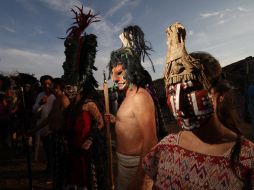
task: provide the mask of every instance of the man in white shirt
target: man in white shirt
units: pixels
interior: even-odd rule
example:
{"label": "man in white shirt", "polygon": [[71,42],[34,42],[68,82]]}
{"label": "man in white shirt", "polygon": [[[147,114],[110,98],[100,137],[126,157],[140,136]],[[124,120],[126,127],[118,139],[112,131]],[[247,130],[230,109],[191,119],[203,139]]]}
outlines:
{"label": "man in white shirt", "polygon": [[[52,108],[55,97],[52,92],[52,77],[48,75],[43,75],[40,79],[41,84],[43,89],[43,91],[39,93],[36,99],[36,101],[33,107],[33,113],[35,114],[36,118],[36,126],[38,126],[41,122],[47,118]],[[35,155],[35,160],[39,159],[38,158],[38,154],[40,141],[40,137],[42,137],[44,150],[45,150],[47,161],[47,166],[46,171],[48,175],[49,178],[52,178],[53,172],[53,157],[51,153],[53,149],[51,142],[52,139],[51,132],[48,125],[45,126],[36,133],[36,139],[35,146],[36,144]]]}

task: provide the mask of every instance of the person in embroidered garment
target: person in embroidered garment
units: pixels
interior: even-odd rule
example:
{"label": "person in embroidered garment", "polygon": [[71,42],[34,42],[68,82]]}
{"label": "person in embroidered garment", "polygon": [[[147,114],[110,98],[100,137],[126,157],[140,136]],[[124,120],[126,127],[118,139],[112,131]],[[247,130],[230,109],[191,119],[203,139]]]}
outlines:
{"label": "person in embroidered garment", "polygon": [[123,47],[117,50],[112,52],[109,67],[109,72],[112,73],[112,79],[118,88],[118,90],[125,93],[125,97],[118,110],[115,119],[116,145],[116,149],[118,160],[117,184],[116,185],[118,190],[124,190],[129,189],[136,190],[144,189],[148,190],[151,189],[152,181],[144,173],[141,166],[141,161],[143,157],[157,142],[155,115],[155,109],[152,97],[146,89],[146,86],[151,80],[149,73],[141,66],[141,55],[143,50],[150,50],[148,46],[142,46],[136,42],[144,42],[143,36],[144,34],[138,26],[130,26],[125,28],[123,33],[121,33],[120,38],[122,41]]}
{"label": "person in embroidered garment", "polygon": [[[170,134],[158,143],[145,157],[142,164],[145,171],[154,181],[153,189],[228,189],[232,190],[245,189],[250,189],[254,187],[254,144],[243,137],[237,127],[240,125],[237,113],[233,106],[232,92],[233,88],[229,82],[223,76],[222,69],[218,61],[210,54],[203,52],[196,52],[189,54],[183,48],[180,53],[177,49],[171,49],[167,57],[167,65],[165,73],[167,98],[167,102],[170,109],[175,117],[177,124],[184,130],[176,134]],[[185,32],[183,26],[178,23],[168,28],[167,32],[176,32],[180,43],[184,43],[185,37]],[[176,46],[185,48],[183,44]],[[170,38],[175,35],[170,33]],[[174,46],[174,44],[169,45]]]}

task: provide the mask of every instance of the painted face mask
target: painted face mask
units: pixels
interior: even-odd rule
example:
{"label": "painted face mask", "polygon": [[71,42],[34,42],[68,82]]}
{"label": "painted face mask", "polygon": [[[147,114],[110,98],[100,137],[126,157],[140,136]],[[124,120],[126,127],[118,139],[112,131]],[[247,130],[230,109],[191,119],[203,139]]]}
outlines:
{"label": "painted face mask", "polygon": [[204,73],[204,69],[202,64],[197,60],[190,56],[187,52],[185,48],[185,42],[186,32],[184,27],[179,23],[175,23],[167,28],[166,32],[168,39],[168,48],[166,60],[166,67],[164,75],[167,95],[167,103],[173,114],[179,126],[186,130],[191,130],[197,128],[201,126],[208,121],[213,112],[213,103],[212,98],[208,92],[208,90],[211,86]]}
{"label": "painted face mask", "polygon": [[78,90],[77,86],[67,85],[66,85],[64,89],[64,92],[68,98],[72,100],[73,99],[77,96]]}
{"label": "painted face mask", "polygon": [[118,65],[112,69],[112,80],[115,84],[119,90],[126,90],[124,89],[128,88],[128,81],[126,80],[127,76],[127,74],[125,70],[123,69],[123,65]]}
{"label": "painted face mask", "polygon": [[207,90],[203,89],[201,84],[197,82],[187,81],[189,82],[178,83],[169,87],[167,97],[167,103],[177,122],[179,126],[186,130],[191,130],[199,127],[206,122],[213,112],[213,103],[211,95],[209,94]]}

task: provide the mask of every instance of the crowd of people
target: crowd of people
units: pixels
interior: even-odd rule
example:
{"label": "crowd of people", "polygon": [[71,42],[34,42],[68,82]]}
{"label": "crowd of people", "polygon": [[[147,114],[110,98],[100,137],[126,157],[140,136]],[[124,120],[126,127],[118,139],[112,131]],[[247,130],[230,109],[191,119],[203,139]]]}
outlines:
{"label": "crowd of people", "polygon": [[[66,59],[63,66],[64,74],[62,78],[53,78],[48,75],[44,75],[40,78],[41,90],[29,96],[32,103],[25,103],[19,108],[30,110],[26,112],[32,116],[34,125],[25,128],[25,135],[34,137],[35,159],[38,159],[39,148],[42,141],[46,159],[46,182],[53,185],[53,189],[79,190],[110,189],[124,190],[181,189],[254,189],[254,144],[245,138],[238,128],[240,121],[233,104],[232,93],[233,87],[231,83],[225,79],[219,61],[207,52],[194,52],[189,54],[185,48],[186,30],[179,22],[167,27],[168,47],[164,77],[165,81],[167,104],[173,115],[177,124],[182,130],[178,133],[170,134],[166,133],[158,99],[152,83],[152,78],[141,64],[148,57],[153,67],[153,63],[150,57],[151,45],[145,40],[143,32],[139,26],[129,26],[123,29],[119,37],[122,43],[122,48],[112,51],[108,67],[111,78],[114,83],[114,98],[121,97],[121,101],[112,103],[116,109],[111,113],[105,113],[105,109],[103,97],[97,90],[98,85],[93,74],[97,43],[95,35],[81,35],[85,28],[81,23],[76,27],[72,27],[65,39],[65,51]],[[17,96],[11,88],[6,89],[3,94],[4,80],[0,79],[1,99],[0,105],[1,133],[1,143],[5,146],[7,142],[7,129],[1,126],[10,126],[11,139],[14,139],[17,130],[16,121],[19,106],[26,97],[26,90]],[[114,176],[115,183],[111,184],[109,171],[110,165],[107,138],[105,134],[105,124],[113,123],[115,132],[117,164],[117,169]],[[78,16],[77,22],[88,22],[86,16],[91,19],[89,24],[96,21],[96,15],[84,15],[83,8],[73,12]],[[23,107],[30,104],[29,108]],[[26,87],[33,84],[25,84]]]}
{"label": "crowd of people", "polygon": [[[84,92],[74,90],[69,86],[64,84],[63,78],[53,78],[48,75],[44,75],[40,78],[41,88],[33,92],[27,89],[23,91],[11,85],[9,78],[5,76],[1,76],[0,80],[1,98],[1,110],[0,115],[1,121],[1,147],[6,148],[22,149],[24,141],[28,141],[32,137],[32,142],[34,157],[32,161],[42,160],[39,149],[42,144],[43,146],[44,154],[46,158],[45,163],[45,185],[50,185],[56,189],[61,189],[65,188],[69,189],[77,187],[85,187],[88,189],[107,189],[106,173],[107,169],[106,142],[103,130],[104,123],[103,118],[103,107],[101,98],[96,90],[88,83],[84,84],[84,88],[89,90]],[[22,102],[26,99],[32,102]],[[25,87],[32,86],[27,83]],[[29,99],[27,99],[28,93],[30,94]],[[24,113],[29,114],[25,117]]]}
{"label": "crowd of people", "polygon": [[34,103],[37,92],[40,91],[39,85],[36,78],[32,75],[27,74],[23,73],[19,73],[12,76],[6,76],[2,74],[0,76],[0,121],[1,125],[0,132],[1,137],[0,141],[2,142],[0,146],[7,147],[13,147],[15,148],[18,144],[18,135],[23,134],[32,127],[33,120],[31,116],[32,114],[32,107]]}

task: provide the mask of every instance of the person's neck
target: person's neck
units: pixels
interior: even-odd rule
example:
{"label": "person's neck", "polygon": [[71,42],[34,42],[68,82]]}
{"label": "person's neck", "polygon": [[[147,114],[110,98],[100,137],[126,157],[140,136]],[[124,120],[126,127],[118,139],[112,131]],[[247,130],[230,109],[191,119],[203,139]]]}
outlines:
{"label": "person's neck", "polygon": [[206,143],[213,144],[219,143],[228,142],[235,138],[236,134],[230,130],[225,127],[217,118],[216,120],[216,116],[212,116],[208,122],[202,126],[198,128],[193,130],[192,133],[196,136],[202,141]]}
{"label": "person's neck", "polygon": [[132,87],[128,87],[126,90],[126,94],[125,92],[126,97],[130,96],[136,93],[137,91],[137,86],[133,84]]}

